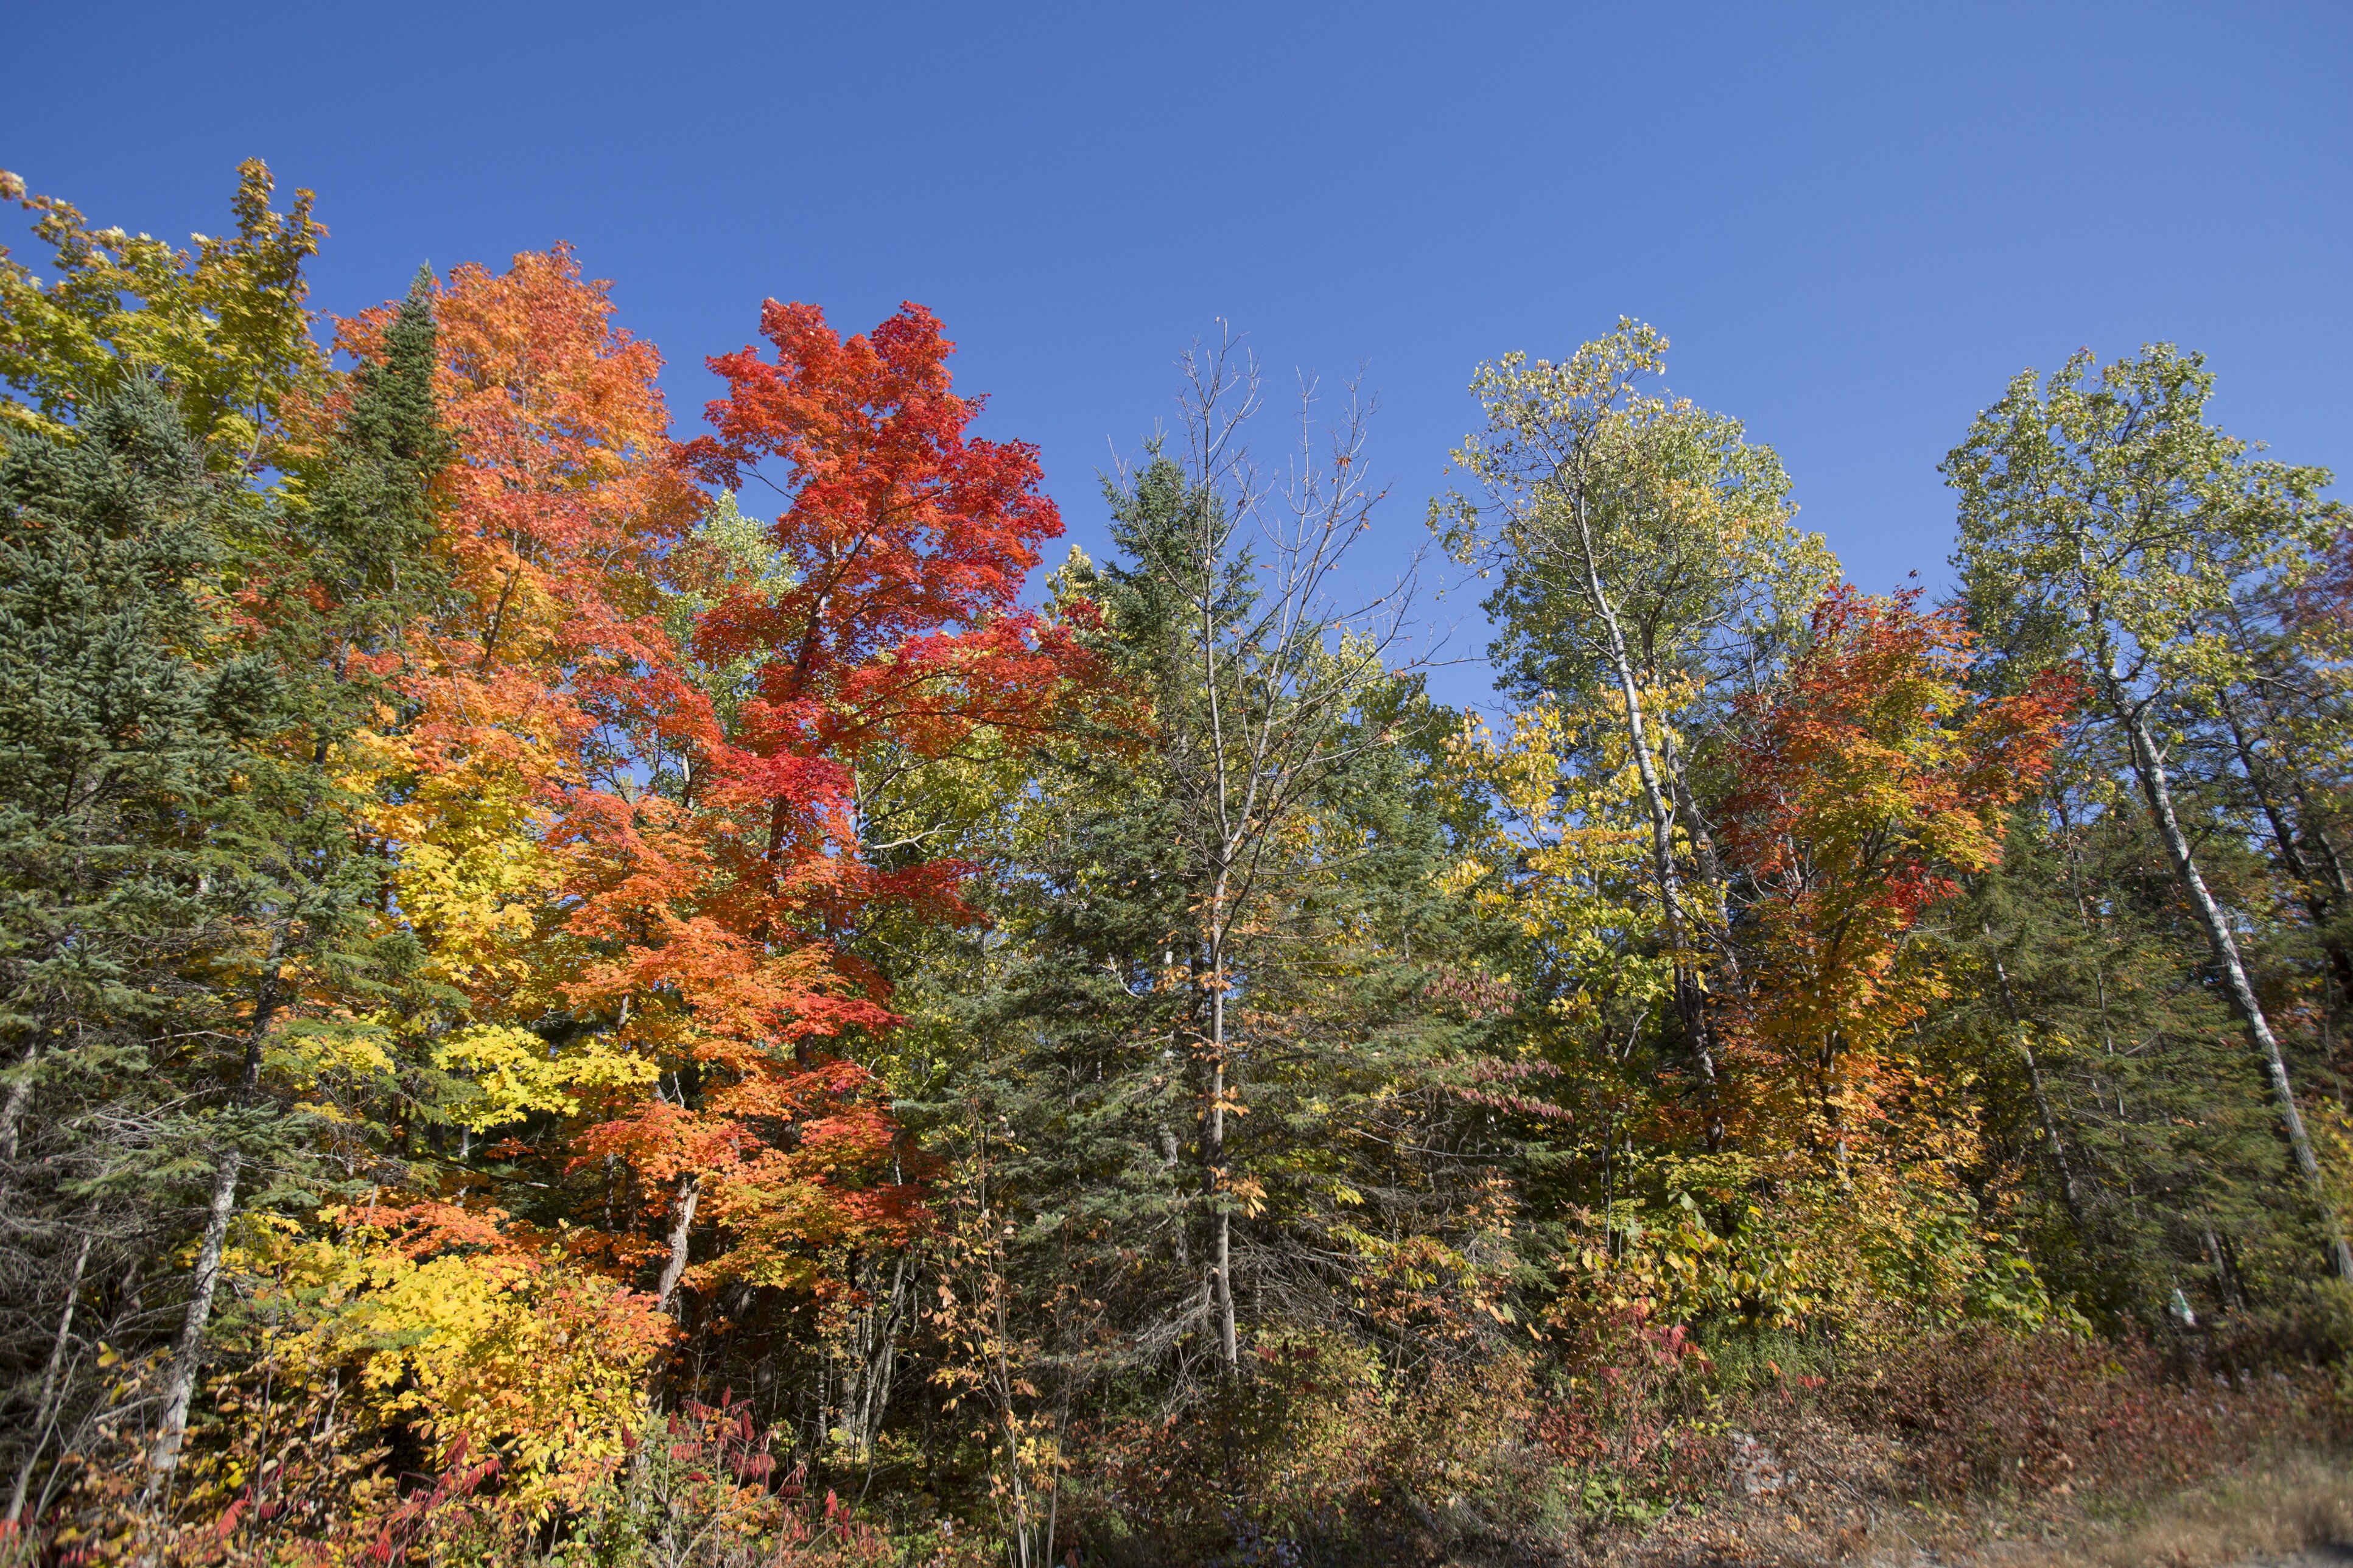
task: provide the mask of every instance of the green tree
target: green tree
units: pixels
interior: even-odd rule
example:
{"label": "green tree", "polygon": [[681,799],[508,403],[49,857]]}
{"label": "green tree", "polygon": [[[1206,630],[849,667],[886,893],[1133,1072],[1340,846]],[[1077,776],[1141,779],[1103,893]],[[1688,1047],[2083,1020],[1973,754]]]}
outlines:
{"label": "green tree", "polygon": [[434,389],[438,358],[430,271],[421,270],[385,328],[382,356],[362,361],[348,376],[339,418],[323,440],[286,457],[292,479],[285,505],[272,512],[261,555],[246,569],[256,593],[267,603],[283,658],[311,671],[311,680],[350,688],[344,698],[331,698],[323,686],[314,701],[339,710],[380,697],[381,682],[366,678],[367,656],[386,651],[415,616],[433,606],[440,584],[433,550],[437,523],[436,478],[456,454],[441,425]]}
{"label": "green tree", "polygon": [[2204,418],[2213,379],[2200,359],[2161,343],[2097,372],[2085,351],[2042,384],[2022,372],[1947,458],[1943,470],[1960,498],[1958,565],[1972,618],[2021,662],[2081,660],[2105,716],[2123,738],[2130,773],[2209,945],[2223,990],[2244,1022],[2269,1083],[2281,1126],[2313,1198],[2337,1276],[2353,1281],[2353,1251],[2328,1195],[2295,1098],[2287,1057],[2250,973],[2234,917],[2211,889],[2178,801],[2172,755],[2195,710],[2245,679],[2246,655],[2226,631],[2236,584],[2317,550],[2343,522],[2342,509],[2322,498],[2327,472],[2263,458]]}
{"label": "green tree", "polygon": [[[1344,607],[1333,593],[1345,556],[1382,498],[1365,482],[1366,409],[1354,390],[1329,434],[1330,456],[1316,453],[1312,392],[1302,400],[1300,456],[1280,494],[1262,481],[1246,443],[1261,402],[1256,365],[1228,341],[1187,354],[1187,459],[1128,501],[1126,543],[1148,588],[1135,596],[1158,634],[1153,694],[1157,749],[1190,869],[1192,919],[1168,953],[1171,980],[1195,997],[1183,1044],[1199,1076],[1198,1146],[1208,1223],[1208,1280],[1221,1357],[1229,1377],[1240,1366],[1231,1239],[1236,1212],[1256,1212],[1262,1183],[1229,1157],[1229,1122],[1251,1111],[1234,1082],[1237,996],[1271,993],[1266,970],[1252,971],[1241,953],[1317,904],[1317,890],[1337,884],[1356,852],[1326,813],[1329,789],[1397,742],[1396,729],[1366,724],[1407,671],[1394,667],[1412,587],[1409,576],[1391,594]],[[1251,1002],[1244,1005],[1263,1026],[1274,1015]]]}
{"label": "green tree", "polygon": [[255,159],[239,165],[233,237],[196,237],[193,253],[117,227],[93,230],[77,208],[54,197],[29,194],[20,176],[0,170],[0,196],[35,214],[34,234],[52,249],[56,277],[44,280],[0,248],[0,440],[26,431],[65,436],[110,394],[142,376],[161,376],[214,470],[242,469],[269,458],[280,402],[290,392],[317,379],[325,367],[311,337],[302,268],[326,233],[311,215],[312,195],[302,190],[284,214],[272,209],[273,181],[265,164]]}
{"label": "green tree", "polygon": [[[991,1453],[997,1499],[1028,1498],[1029,1529],[1052,1515],[1053,1463],[1016,1464],[1016,1453],[1053,1454],[1073,1421],[1103,1432],[1177,1409],[1219,1422],[1257,1395],[1251,1344],[1328,1335],[1398,1372],[1454,1363],[1504,1331],[1494,1303],[1512,1262],[1500,1097],[1481,1075],[1482,1015],[1455,999],[1479,989],[1465,908],[1442,876],[1453,855],[1433,759],[1455,722],[1408,679],[1371,679],[1301,722],[1324,746],[1313,778],[1282,777],[1282,816],[1222,856],[1211,745],[1265,721],[1266,689],[1240,673],[1275,588],[1216,519],[1221,502],[1186,465],[1156,450],[1108,492],[1118,553],[1099,566],[1078,556],[1057,575],[1058,596],[1101,617],[1096,647],[1134,706],[1019,748],[1022,781],[997,786],[994,820],[948,845],[989,868],[979,888],[988,926],[887,958],[907,1025],[891,1047],[901,1112],[946,1165],[938,1194],[954,1232],[929,1253],[919,1299],[945,1289],[929,1354]],[[1230,1450],[1208,1482],[1236,1479]]]}
{"label": "green tree", "polygon": [[[7,993],[0,1021],[14,1062],[0,1131],[16,1203],[35,1205],[54,1239],[49,1257],[75,1256],[61,1297],[14,1301],[10,1319],[58,1324],[56,1366],[66,1366],[72,1312],[90,1259],[83,1237],[103,1237],[102,1267],[175,1238],[164,1203],[206,1141],[175,1100],[189,1050],[227,1024],[211,980],[256,931],[254,859],[259,826],[239,782],[254,770],[250,744],[274,728],[283,689],[265,662],[235,651],[220,600],[203,586],[218,563],[218,498],[167,394],[137,379],[88,406],[72,443],[41,431],[18,437],[0,468],[0,649],[6,708],[0,715],[0,864],[6,866],[0,945]],[[49,1376],[19,1432],[15,1507],[21,1508],[33,1466],[82,1388]],[[210,1301],[226,1211],[212,1222],[195,1291]],[[242,1123],[219,1137],[236,1149],[256,1130]]]}
{"label": "green tree", "polygon": [[[195,1258],[156,1401],[151,1484],[161,1487],[177,1467],[235,1215],[244,1207],[318,1207],[322,1180],[380,1181],[367,1116],[400,1079],[382,1012],[397,1002],[412,956],[406,933],[376,918],[385,868],[360,839],[339,748],[365,710],[331,673],[352,644],[343,625],[323,641],[283,616],[258,637],[234,616],[231,592],[255,559],[240,548],[255,518],[234,478],[209,473],[168,387],[142,376],[85,405],[69,438],[33,430],[12,443],[0,485],[8,558],[0,637],[11,697],[0,823],[8,875],[5,942],[11,1070],[0,1135],[13,1180],[44,1194],[69,1284],[24,1303],[27,1320],[57,1323],[58,1376],[46,1376],[20,1448],[19,1507],[41,1450],[88,1392],[89,1359],[69,1357],[71,1318],[91,1264],[144,1274],[185,1237],[183,1197],[195,1196]],[[422,484],[411,479],[326,520],[355,538],[384,523],[385,494],[414,500]],[[381,375],[361,384],[345,450],[378,446],[368,414],[397,382]],[[339,584],[285,600],[333,617],[375,590]]]}
{"label": "green tree", "polygon": [[1617,330],[1557,364],[1514,353],[1480,369],[1472,384],[1487,420],[1453,458],[1483,489],[1484,501],[1456,493],[1433,504],[1432,520],[1452,554],[1501,580],[1484,606],[1500,628],[1494,652],[1514,690],[1572,708],[1614,711],[1647,806],[1651,869],[1661,944],[1674,958],[1676,1012],[1701,1078],[1712,1085],[1717,1070],[1707,971],[1736,990],[1740,973],[1727,922],[1724,873],[1694,779],[1690,734],[1768,671],[1775,638],[1798,623],[1835,574],[1821,541],[1791,527],[1788,478],[1772,448],[1749,442],[1739,421],[1639,386],[1662,371],[1667,341],[1650,326],[1622,319]]}
{"label": "green tree", "polygon": [[2301,1193],[2271,1178],[2276,1115],[2244,1065],[2243,1032],[2228,1002],[2202,979],[2205,942],[2158,839],[2140,810],[2120,809],[2102,734],[2092,733],[2088,755],[2071,759],[2041,798],[2015,816],[1999,870],[1972,879],[1967,903],[1949,918],[1967,959],[1956,965],[1957,1004],[1937,1025],[1957,1068],[1976,1074],[1991,1159],[2043,1171],[2042,1204],[2023,1205],[2038,1258],[2052,1282],[2107,1319],[2158,1323],[2171,1289],[2186,1282],[2215,1313],[2242,1309],[2284,1272],[2283,1244],[2301,1245]]}

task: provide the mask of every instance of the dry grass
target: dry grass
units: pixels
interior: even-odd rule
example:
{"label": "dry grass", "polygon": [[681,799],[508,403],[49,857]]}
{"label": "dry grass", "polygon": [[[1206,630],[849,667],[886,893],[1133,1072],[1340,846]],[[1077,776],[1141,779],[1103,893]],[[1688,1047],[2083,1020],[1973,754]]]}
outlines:
{"label": "dry grass", "polygon": [[[2343,1456],[2295,1454],[2258,1462],[2200,1488],[2147,1504],[2116,1521],[2075,1520],[2063,1542],[1981,1551],[1980,1561],[2017,1568],[2197,1568],[2285,1557],[2353,1541],[2353,1471]],[[2311,1556],[2312,1563],[2353,1562],[2353,1550]]]}
{"label": "dry grass", "polygon": [[2224,1565],[2353,1563],[2353,1467],[2344,1456],[2304,1452],[2260,1458],[2197,1487],[2108,1512],[2069,1498],[2047,1498],[2034,1503],[1931,1505],[1868,1499],[1852,1486],[1799,1485],[1788,1494],[1715,1509],[1685,1528],[1659,1532],[1631,1551],[1604,1553],[1605,1559],[1651,1568],[2221,1568]]}
{"label": "dry grass", "polygon": [[2344,1553],[2297,1559],[2353,1564],[2353,1440],[2345,1388],[2313,1370],[2183,1377],[2147,1345],[1964,1333],[1924,1339],[1872,1363],[1871,1376],[1781,1411],[1753,1399],[1742,1413],[1772,1455],[1770,1487],[1736,1483],[1692,1517],[1589,1557],[1653,1568],[1776,1568],[1831,1563],[1879,1568],[2218,1568],[2347,1545]]}

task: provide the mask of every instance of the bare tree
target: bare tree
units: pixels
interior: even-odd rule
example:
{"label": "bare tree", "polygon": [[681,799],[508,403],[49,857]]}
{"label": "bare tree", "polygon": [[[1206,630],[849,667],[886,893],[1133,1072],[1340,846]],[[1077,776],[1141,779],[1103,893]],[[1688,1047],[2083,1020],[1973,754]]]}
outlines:
{"label": "bare tree", "polygon": [[1348,600],[1342,565],[1384,495],[1366,481],[1365,447],[1372,405],[1352,381],[1335,420],[1319,426],[1316,384],[1302,381],[1296,446],[1279,477],[1259,467],[1246,437],[1264,405],[1259,363],[1228,331],[1186,354],[1184,460],[1189,500],[1178,526],[1143,541],[1141,565],[1182,608],[1171,696],[1156,716],[1198,889],[1188,963],[1169,977],[1196,994],[1184,1043],[1200,1073],[1199,1151],[1208,1234],[1206,1295],[1228,1375],[1240,1364],[1233,1285],[1233,1215],[1250,1190],[1229,1162],[1228,1119],[1241,1110],[1232,1000],[1249,978],[1238,963],[1238,941],[1274,891],[1301,873],[1286,837],[1316,806],[1319,790],[1356,757],[1395,740],[1357,721],[1363,700],[1381,684],[1424,667],[1428,654],[1410,650],[1408,621],[1420,555],[1384,591]]}

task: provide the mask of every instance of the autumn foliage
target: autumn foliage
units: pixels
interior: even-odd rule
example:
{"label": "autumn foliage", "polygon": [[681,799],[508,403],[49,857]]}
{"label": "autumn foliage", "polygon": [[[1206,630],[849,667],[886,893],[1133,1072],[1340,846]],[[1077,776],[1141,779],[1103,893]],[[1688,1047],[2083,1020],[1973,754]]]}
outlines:
{"label": "autumn foliage", "polygon": [[1757,702],[1737,754],[1740,787],[1726,805],[1727,848],[1752,880],[1750,946],[1760,975],[1743,1003],[1744,1035],[1776,1089],[1802,1088],[1820,1136],[1850,1141],[1873,1135],[1892,1089],[1884,1050],[1949,994],[1947,976],[1913,938],[1924,917],[1959,891],[1961,879],[1998,868],[2010,810],[2042,779],[2080,691],[2065,671],[2038,674],[2021,695],[1989,700],[1968,690],[1974,637],[1953,613],[1920,610],[1916,591],[1878,600],[1841,586],[1813,608],[1808,645],[1767,700]]}
{"label": "autumn foliage", "polygon": [[[435,1506],[491,1522],[540,1521],[612,1479],[635,1419],[629,1401],[679,1319],[730,1285],[838,1293],[844,1248],[904,1244],[922,1211],[882,1087],[839,1043],[893,1025],[886,986],[843,940],[884,907],[956,921],[968,867],[951,858],[883,867],[860,844],[859,771],[884,752],[936,758],[986,731],[1042,729],[1090,664],[1068,633],[1017,602],[1039,543],[1060,531],[1030,448],[967,438],[978,404],[950,390],[947,342],[919,307],[845,342],[807,306],[765,307],[776,366],[747,351],[713,361],[734,392],[710,410],[719,436],[673,447],[653,349],[614,325],[607,295],[562,250],[519,257],[506,273],[460,266],[430,296],[439,350],[433,384],[449,455],[438,475],[431,605],[366,660],[384,681],[372,721],[346,742],[344,766],[372,799],[359,824],[387,860],[385,908],[417,941],[431,994],[396,1022],[448,1085],[443,1111],[470,1135],[499,1131],[504,1170],[584,1203],[583,1226],[542,1203],[535,1224],[467,1199],[472,1181],[380,1197],[339,1220],[343,1241],[278,1263],[282,1286],[332,1301],[294,1370],[315,1387],[340,1354],[381,1342],[359,1366],[375,1419],[438,1453],[476,1455],[467,1483]],[[698,473],[734,489],[766,463],[789,502],[747,553],[699,538]],[[338,347],[364,365],[384,359],[389,306],[342,323]],[[348,383],[298,414],[315,448],[353,410]],[[376,1544],[417,1535],[411,1508]]]}
{"label": "autumn foliage", "polygon": [[1400,589],[1338,608],[1347,545],[1377,525],[1353,410],[1325,459],[1313,405],[1287,493],[1240,456],[1255,372],[1197,348],[1187,429],[1104,481],[1110,551],[1039,574],[1064,526],[1033,445],[984,437],[941,322],[916,303],[846,336],[813,304],[766,301],[690,438],[673,432],[661,360],[567,246],[420,276],[402,300],[314,321],[301,273],[325,230],[247,164],[229,238],[135,240],[0,175],[57,259],[51,282],[0,251],[0,1563],[905,1565],[1576,1559],[1641,1535],[1715,1562],[1747,1549],[1686,1532],[1702,1510],[1801,1511],[1776,1442],[1879,1455],[1830,1488],[1848,1502],[2188,1482],[2260,1427],[2327,1439],[2353,1330],[2330,1226],[2353,1198],[2347,521],[2318,472],[2270,464],[2200,423],[2201,370],[2170,349],[2012,392],[1949,462],[1968,546],[1953,601],[1860,593],[1796,517],[1781,460],[1730,417],[1650,390],[1667,340],[1634,321],[1556,363],[1507,354],[1473,383],[1486,419],[1432,515],[1448,547],[1491,581],[1500,712],[1437,701]]}

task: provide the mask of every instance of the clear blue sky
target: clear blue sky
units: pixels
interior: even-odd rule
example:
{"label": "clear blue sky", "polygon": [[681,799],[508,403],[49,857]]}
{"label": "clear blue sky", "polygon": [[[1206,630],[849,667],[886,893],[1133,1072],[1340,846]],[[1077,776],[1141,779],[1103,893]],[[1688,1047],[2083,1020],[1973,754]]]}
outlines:
{"label": "clear blue sky", "polygon": [[909,298],[934,308],[959,344],[959,387],[991,394],[986,433],[1037,441],[1075,540],[1100,547],[1097,470],[1174,412],[1176,353],[1222,315],[1248,332],[1281,386],[1297,365],[1335,381],[1364,365],[1382,404],[1374,457],[1395,489],[1373,551],[1394,560],[1423,537],[1422,510],[1472,411],[1463,387],[1476,361],[1515,347],[1555,358],[1629,312],[1668,332],[1674,389],[1741,417],[1785,457],[1804,510],[1865,587],[1945,578],[1951,510],[1934,467],[2018,368],[2170,338],[2211,355],[2224,423],[2291,459],[2353,468],[2348,166],[2353,6],[2331,5],[114,5],[12,3],[0,83],[0,163],[104,222],[172,237],[219,228],[237,160],[262,155],[287,186],[313,186],[333,237],[315,269],[317,303],[345,311],[394,294],[419,262],[491,261],[565,237],[614,289],[624,323],[661,345],[679,427],[691,435],[712,384],[701,360],[748,340],[762,297],[808,300],[859,330]]}

